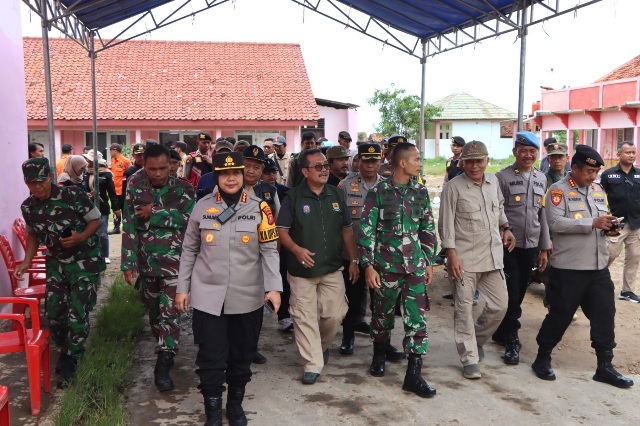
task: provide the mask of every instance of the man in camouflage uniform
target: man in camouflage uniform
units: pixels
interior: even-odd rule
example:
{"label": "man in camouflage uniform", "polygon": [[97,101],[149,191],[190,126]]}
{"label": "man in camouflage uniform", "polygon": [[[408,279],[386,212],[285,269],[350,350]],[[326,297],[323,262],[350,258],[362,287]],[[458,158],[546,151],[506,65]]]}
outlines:
{"label": "man in camouflage uniform", "polygon": [[144,156],[144,169],[141,176],[128,184],[124,209],[121,269],[128,284],[133,285],[139,272],[139,284],[141,288],[143,301],[149,310],[149,320],[153,336],[157,339],[156,352],[158,356],[154,372],[156,385],[161,392],[174,389],[174,385],[169,375],[169,370],[173,364],[174,355],[178,353],[179,327],[179,315],[174,305],[182,241],[189,217],[194,205],[194,188],[189,182],[169,176],[169,151],[165,146],[153,145],[145,149]]}
{"label": "man in camouflage uniform", "polygon": [[47,158],[32,158],[22,164],[24,179],[32,194],[21,205],[22,214],[26,223],[28,235],[25,259],[16,269],[14,275],[18,280],[22,280],[24,272],[28,269],[40,243],[47,247],[46,265],[47,311],[52,339],[62,351],[55,370],[61,375],[57,384],[58,388],[65,388],[74,377],[78,360],[83,356],[90,328],[89,315],[96,302],[96,288],[100,272],[105,270],[104,258],[101,254],[99,241],[96,233],[101,226],[100,212],[93,204],[84,191],[75,186],[61,187],[55,185]]}
{"label": "man in camouflage uniform", "polygon": [[385,351],[394,323],[394,314],[398,293],[401,293],[401,302],[404,308],[403,320],[405,327],[404,349],[409,355],[409,362],[402,389],[424,397],[433,397],[437,391],[427,384],[421,376],[422,355],[426,353],[428,338],[426,327],[428,304],[426,286],[432,282],[436,246],[435,227],[427,188],[411,178],[420,174],[422,164],[419,151],[410,143],[398,143],[394,149],[392,160],[393,174],[391,178],[377,184],[367,193],[360,221],[361,236],[358,242],[362,267],[365,271],[366,286],[374,289],[371,334],[374,344],[374,353],[370,371],[372,375],[379,377],[385,374]]}

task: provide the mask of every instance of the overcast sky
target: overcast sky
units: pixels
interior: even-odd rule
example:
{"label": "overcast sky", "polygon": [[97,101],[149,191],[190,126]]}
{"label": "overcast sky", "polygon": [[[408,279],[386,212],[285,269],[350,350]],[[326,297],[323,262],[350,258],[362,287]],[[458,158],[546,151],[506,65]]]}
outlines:
{"label": "overcast sky", "polygon": [[[376,88],[385,89],[392,83],[411,94],[420,95],[421,68],[419,60],[321,16],[288,0],[235,0],[218,6],[172,25],[145,35],[143,39],[255,42],[283,42],[300,44],[314,94],[318,97],[360,105],[358,117],[358,130],[371,133],[378,118],[377,109],[366,104]],[[525,98],[525,112],[530,111],[531,103],[540,99],[540,86],[561,87],[587,85],[640,53],[637,31],[640,12],[640,0],[604,0],[595,4],[531,27],[527,40],[527,56]],[[519,57],[520,43],[513,32],[477,44],[441,54],[427,60],[426,85],[426,100],[432,103],[454,92],[465,92],[517,113]],[[23,35],[41,36],[40,19],[23,4]],[[115,36],[117,28],[101,30],[101,35],[107,38]],[[193,10],[202,4],[202,0],[193,0]],[[565,4],[574,4],[581,0],[559,0]],[[274,62],[274,68],[289,64]],[[137,27],[144,31],[144,24]]]}

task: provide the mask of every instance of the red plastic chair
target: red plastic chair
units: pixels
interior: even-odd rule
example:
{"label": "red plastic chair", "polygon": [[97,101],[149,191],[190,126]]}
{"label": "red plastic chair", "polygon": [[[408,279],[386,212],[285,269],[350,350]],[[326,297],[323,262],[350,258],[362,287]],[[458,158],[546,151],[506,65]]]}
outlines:
{"label": "red plastic chair", "polygon": [[[26,252],[26,247],[28,234],[26,230],[26,224],[23,218],[19,217],[14,220],[12,227],[13,232],[17,237],[22,247]],[[44,253],[46,252],[46,246],[39,246],[37,252],[37,257],[44,257]]]}
{"label": "red plastic chair", "polygon": [[50,390],[50,356],[49,331],[41,329],[40,323],[39,304],[37,299],[13,297],[0,297],[0,304],[19,304],[24,306],[23,311],[28,307],[31,315],[31,328],[27,328],[25,315],[13,313],[0,313],[0,319],[10,320],[17,323],[17,330],[0,333],[0,354],[18,352],[25,352],[26,357],[30,391],[31,411],[34,416],[40,414],[41,404],[41,377],[44,373],[44,390],[47,394]]}
{"label": "red plastic chair", "polygon": [[[0,250],[9,274],[9,279],[11,284],[13,296],[18,297],[28,297],[42,299],[46,298],[46,270],[35,266],[40,265],[33,262],[31,266],[27,271],[29,274],[29,287],[20,287],[17,279],[13,276],[15,268],[23,262],[16,260],[10,245],[5,235],[0,235]],[[13,313],[19,313],[24,312],[23,306],[14,306]]]}
{"label": "red plastic chair", "polygon": [[9,401],[8,388],[0,385],[0,426],[10,426],[10,416]]}

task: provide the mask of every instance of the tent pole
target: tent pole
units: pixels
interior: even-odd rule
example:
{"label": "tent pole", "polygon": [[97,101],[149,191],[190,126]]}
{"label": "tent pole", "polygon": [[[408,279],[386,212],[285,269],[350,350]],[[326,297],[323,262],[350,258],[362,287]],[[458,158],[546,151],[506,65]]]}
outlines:
{"label": "tent pole", "polygon": [[48,26],[46,0],[41,0],[41,8],[43,11],[41,22],[42,26],[42,38],[44,63],[45,85],[47,116],[47,130],[49,153],[49,158],[52,170],[57,181],[57,176],[55,176],[56,153],[54,127],[54,118],[52,94],[50,59],[50,55],[48,33]]}
{"label": "tent pole", "polygon": [[425,94],[426,64],[426,40],[421,40],[422,47],[421,70],[421,102],[420,117],[419,138],[416,145],[418,149],[424,157],[425,146],[424,148],[425,134]]}
{"label": "tent pole", "polygon": [[523,129],[524,94],[525,74],[526,54],[526,37],[527,33],[526,18],[527,15],[526,8],[528,0],[521,0],[521,7],[520,11],[521,15],[521,26],[519,31],[520,39],[520,58],[519,81],[518,113],[517,131],[522,131]]}
{"label": "tent pole", "polygon": [[89,53],[91,64],[92,98],[92,114],[93,118],[92,129],[92,140],[93,156],[94,186],[93,190],[94,194],[94,204],[99,210],[99,184],[98,173],[99,165],[97,160],[99,155],[97,136],[97,117],[96,84],[96,77],[95,60],[96,56],[94,43],[95,37],[95,31],[90,31],[90,49]]}

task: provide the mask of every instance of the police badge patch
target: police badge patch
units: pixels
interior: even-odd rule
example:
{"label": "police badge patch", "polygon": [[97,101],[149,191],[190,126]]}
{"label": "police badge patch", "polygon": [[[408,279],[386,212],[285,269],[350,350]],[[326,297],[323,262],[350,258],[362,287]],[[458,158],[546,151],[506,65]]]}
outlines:
{"label": "police badge patch", "polygon": [[557,206],[562,202],[563,194],[564,194],[562,190],[551,190],[551,200],[554,205]]}

